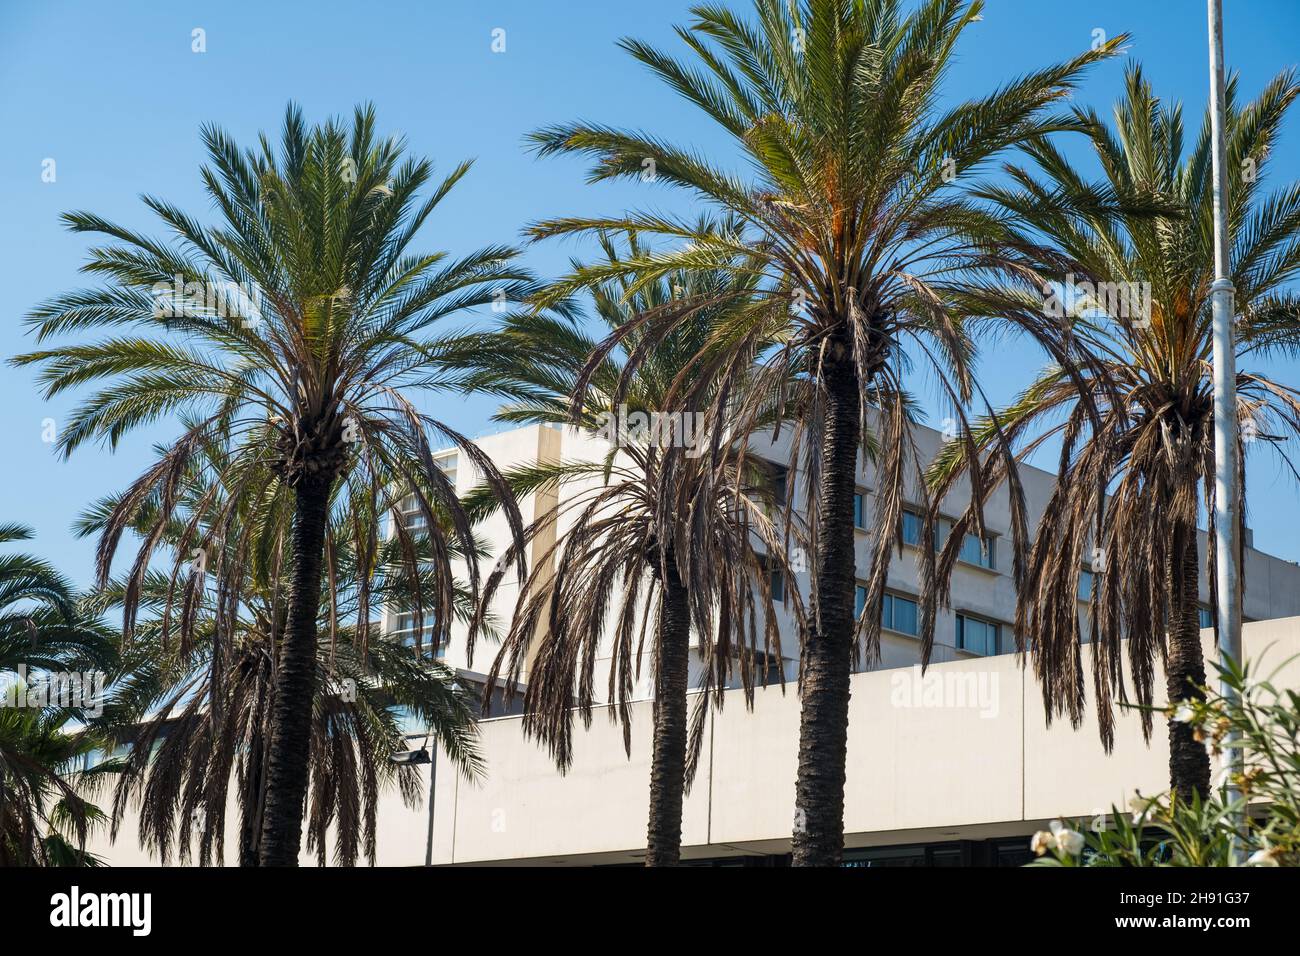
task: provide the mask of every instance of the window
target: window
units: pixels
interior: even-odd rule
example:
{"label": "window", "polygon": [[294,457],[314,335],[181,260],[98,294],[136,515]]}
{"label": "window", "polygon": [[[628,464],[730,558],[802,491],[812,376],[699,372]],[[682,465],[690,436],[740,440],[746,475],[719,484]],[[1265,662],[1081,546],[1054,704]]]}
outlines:
{"label": "window", "polygon": [[1199,627],[1202,629],[1213,628],[1215,624],[1213,611],[1209,608],[1204,606],[1198,606],[1198,613]]}
{"label": "window", "polygon": [[[411,613],[399,613],[396,617],[395,624],[391,636],[399,639],[403,645],[410,647],[416,647],[416,632],[415,615]],[[423,621],[424,625],[421,640],[425,656],[443,657],[445,653],[445,642],[434,648],[434,637],[435,631],[431,615],[426,614]]]}
{"label": "window", "polygon": [[428,724],[420,719],[410,708],[404,705],[392,705],[387,708],[389,713],[393,714],[400,732],[406,735],[414,735],[428,729]]}
{"label": "window", "polygon": [[445,453],[434,456],[435,465],[443,472],[454,487],[456,482],[457,474],[457,456],[455,452]]}
{"label": "window", "polygon": [[[995,535],[987,534],[981,539],[977,534],[967,533],[964,538],[957,557],[963,562],[992,570],[996,569]],[[944,544],[952,526],[952,521],[940,521],[940,531],[939,548]]]}
{"label": "window", "polygon": [[968,615],[958,614],[956,618],[956,644],[959,649],[985,656],[1011,652],[1014,648],[1010,645],[1004,649],[1002,645],[1002,627],[998,624]]}
{"label": "window", "polygon": [[923,519],[918,513],[905,509],[902,514],[902,522],[901,535],[904,543],[915,547],[920,546],[923,523]]}
{"label": "window", "polygon": [[783,602],[785,599],[785,583],[784,576],[781,570],[777,569],[770,570],[770,589],[773,602]]}
{"label": "window", "polygon": [[986,535],[982,540],[979,536],[972,534],[966,534],[958,555],[959,559],[971,564],[990,569],[995,569],[996,565],[995,556],[995,542],[992,535]]}
{"label": "window", "polygon": [[399,507],[399,520],[402,528],[409,533],[417,533],[423,531],[427,526],[427,522],[418,505],[416,498],[412,495],[403,499]]}
{"label": "window", "polygon": [[[403,528],[409,533],[417,533],[422,531],[428,526],[424,515],[420,509],[414,495],[407,495],[398,506],[398,518]],[[453,452],[437,455],[434,459],[435,464],[447,478],[454,488],[457,474],[457,455]]]}
{"label": "window", "polygon": [[[885,629],[911,636],[919,636],[918,606],[916,602],[905,597],[886,592],[882,601],[881,626]],[[867,590],[865,586],[859,584],[855,589],[855,617],[860,616],[865,608]]]}
{"label": "window", "polygon": [[897,595],[886,593],[883,598],[882,613],[882,627],[896,632],[913,636],[919,635],[918,606],[916,602]]}
{"label": "window", "polygon": [[778,685],[782,683],[784,671],[783,660],[780,656],[768,654],[757,650],[752,657],[753,677],[756,683],[761,683],[765,681],[768,686]]}
{"label": "window", "polygon": [[764,572],[769,577],[769,586],[772,602],[781,602],[785,600],[785,581],[783,571],[778,567],[772,567],[767,556],[761,556],[759,560]]}
{"label": "window", "polygon": [[772,499],[773,505],[778,508],[784,508],[787,498],[788,468],[762,459],[754,459],[756,466],[762,475],[761,479]]}
{"label": "window", "polygon": [[1077,595],[1079,600],[1087,602],[1091,601],[1095,575],[1091,570],[1083,569],[1080,573]]}
{"label": "window", "polygon": [[853,509],[853,524],[855,529],[866,530],[866,517],[865,513],[866,501],[866,495],[862,491],[854,494]]}
{"label": "window", "polygon": [[[958,556],[961,561],[991,570],[996,569],[995,535],[987,534],[982,539],[976,534],[967,534],[964,539]],[[902,514],[901,525],[901,535],[903,543],[915,547],[920,546],[924,521],[922,515],[915,511],[905,509]],[[936,550],[942,546],[952,526],[952,522],[945,520],[939,522],[936,544]]]}

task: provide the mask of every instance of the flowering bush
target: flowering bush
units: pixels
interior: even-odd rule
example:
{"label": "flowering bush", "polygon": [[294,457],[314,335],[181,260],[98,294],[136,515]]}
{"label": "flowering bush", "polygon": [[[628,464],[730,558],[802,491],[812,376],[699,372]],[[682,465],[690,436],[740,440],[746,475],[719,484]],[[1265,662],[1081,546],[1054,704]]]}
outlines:
{"label": "flowering bush", "polygon": [[1154,797],[1135,796],[1126,814],[1115,808],[1088,828],[1053,820],[1050,830],[1036,832],[1030,844],[1038,859],[1029,865],[1064,866],[1300,866],[1300,692],[1277,688],[1272,682],[1287,660],[1264,680],[1253,678],[1250,665],[1217,665],[1224,683],[1234,691],[1236,700],[1209,687],[1205,701],[1181,704],[1167,713],[1174,720],[1193,725],[1197,737],[1225,764],[1217,783],[1235,787],[1238,794],[1229,800],[1224,789],[1216,789],[1205,800],[1180,801],[1173,792]]}

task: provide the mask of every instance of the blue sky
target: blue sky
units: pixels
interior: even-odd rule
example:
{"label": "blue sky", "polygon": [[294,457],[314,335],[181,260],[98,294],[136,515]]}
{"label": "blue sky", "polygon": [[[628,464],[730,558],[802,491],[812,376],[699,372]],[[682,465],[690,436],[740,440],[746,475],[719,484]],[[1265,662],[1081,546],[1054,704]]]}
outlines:
{"label": "blue sky", "polygon": [[[567,0],[563,3],[505,2],[266,3],[229,0],[219,3],[135,2],[6,2],[0,6],[0,125],[7,132],[0,156],[0,353],[7,357],[30,347],[21,319],[43,298],[84,284],[77,271],[89,242],[60,229],[58,215],[82,208],[145,231],[157,231],[137,197],[156,193],[203,218],[211,213],[197,173],[202,160],[199,125],[215,121],[247,143],[261,130],[276,133],[288,100],[300,101],[311,121],[346,112],[365,99],[376,103],[381,130],[406,136],[414,153],[431,156],[443,171],[467,156],[478,162],[424,230],[421,247],[462,253],[487,243],[517,241],[522,224],[550,215],[617,212],[630,207],[685,210],[684,199],[659,186],[636,183],[588,187],[579,161],[535,159],[523,149],[522,135],[537,126],[581,118],[646,129],[717,156],[729,148],[723,137],[614,45],[625,34],[677,49],[670,25],[688,21],[688,3],[674,0]],[[1204,3],[1194,0],[1160,2],[988,0],[983,22],[967,31],[948,93],[954,100],[984,92],[1014,76],[1088,48],[1096,31],[1134,33],[1129,55],[1141,59],[1160,96],[1184,100],[1189,125],[1199,122],[1208,85]],[[0,519],[33,525],[39,550],[83,585],[90,582],[94,548],[68,529],[79,510],[99,495],[125,487],[149,459],[150,446],[176,434],[172,423],[135,436],[113,452],[88,447],[62,462],[41,439],[44,419],[61,420],[73,400],[40,401],[28,370],[0,371],[0,437],[5,453]],[[1227,60],[1248,95],[1300,59],[1300,5],[1293,0],[1226,0]],[[1250,464],[1251,519],[1257,546],[1292,560],[1300,559],[1300,516],[1296,493],[1271,458]],[[1041,357],[1012,342],[983,357],[981,379],[993,400],[1006,399],[1029,380]],[[1115,60],[1094,71],[1078,97],[1107,114],[1120,88],[1124,63]],[[439,412],[462,431],[489,431],[490,400],[455,397]],[[576,250],[572,245],[546,244],[527,249],[526,262],[543,274],[557,274]],[[1294,115],[1275,157],[1274,174],[1298,175],[1300,128]],[[206,31],[206,53],[191,52],[193,29]],[[1300,381],[1295,364],[1270,369],[1290,382]],[[505,53],[492,52],[492,30],[505,30]],[[55,160],[56,181],[41,181],[45,159]]]}

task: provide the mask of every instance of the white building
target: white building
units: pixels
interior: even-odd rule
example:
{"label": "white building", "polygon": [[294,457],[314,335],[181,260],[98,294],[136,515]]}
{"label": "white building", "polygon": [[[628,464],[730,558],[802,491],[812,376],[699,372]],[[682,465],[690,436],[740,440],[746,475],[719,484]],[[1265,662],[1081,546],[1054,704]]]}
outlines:
{"label": "white building", "polygon": [[[1006,546],[1009,515],[1005,488],[986,507],[987,542],[972,542],[953,574],[950,609],[940,616],[931,668],[922,680],[913,599],[918,591],[914,542],[892,564],[879,668],[852,676],[845,818],[846,862],[861,865],[1017,864],[1026,858],[1028,835],[1054,817],[1091,818],[1113,806],[1123,807],[1136,789],[1151,795],[1167,788],[1167,744],[1161,723],[1147,746],[1134,714],[1119,715],[1114,753],[1103,753],[1092,714],[1077,731],[1059,721],[1048,730],[1037,681],[1007,652],[1016,603]],[[562,778],[537,742],[523,738],[517,714],[481,721],[487,779],[466,783],[439,761],[433,804],[407,809],[396,792],[387,794],[380,812],[378,842],[380,865],[469,864],[635,864],[644,856],[652,717],[647,675],[633,706],[632,758],[624,754],[621,729],[598,713],[589,732],[577,731],[572,769]],[[717,864],[774,865],[790,852],[800,702],[795,690],[797,635],[783,639],[786,687],[757,688],[752,713],[736,689],[723,709],[710,716],[701,768],[683,809],[683,859]],[[1300,567],[1252,549],[1246,551],[1245,656],[1277,663],[1300,652]],[[535,462],[601,460],[609,446],[586,432],[531,425],[477,440],[502,471]],[[481,682],[497,648],[485,644],[467,661],[462,627],[438,654],[469,682]],[[134,843],[135,821],[126,820],[117,846],[91,845],[113,864],[152,863]],[[1041,513],[1052,490],[1053,475],[1025,466],[1021,475],[1032,517]],[[438,457],[462,495],[480,480],[452,451]],[[526,524],[557,506],[554,492],[519,502]],[[498,552],[510,535],[499,513],[478,528]],[[519,593],[512,578],[497,597],[495,614],[506,621]],[[410,631],[414,624],[397,608],[388,608],[383,623],[390,632]],[[869,566],[870,534],[859,529],[857,563],[860,574]],[[936,431],[917,429],[922,454],[933,454],[942,439]],[[533,541],[530,566],[543,559],[554,534]],[[873,487],[872,471],[864,466],[858,478],[865,507]],[[773,444],[763,455],[777,465],[789,460],[787,449]],[[1300,661],[1280,680],[1300,687]],[[801,496],[799,474],[788,477],[787,494]],[[411,727],[411,747],[424,746],[423,728]],[[1202,631],[1208,659],[1213,659],[1212,631]],[[945,513],[962,511],[959,488]]]}
{"label": "white building", "polygon": [[[1011,624],[1015,616],[1015,597],[1008,540],[1010,517],[1006,487],[994,492],[985,511],[986,541],[969,536],[953,573],[950,608],[939,612],[932,662],[958,661],[1014,652]],[[919,661],[916,597],[920,586],[915,547],[920,543],[921,524],[919,508],[905,509],[903,521],[904,554],[891,562],[879,668],[908,666]],[[530,425],[476,440],[503,472],[527,463],[601,461],[610,449],[608,443],[582,431]],[[1248,547],[1245,569],[1244,619],[1250,621],[1300,615],[1300,566]],[[870,526],[874,478],[871,466],[860,463],[857,513],[857,570],[862,577],[869,569],[872,544]],[[496,647],[480,644],[471,663],[466,658],[463,626],[439,653],[448,665],[479,675],[490,666]],[[1021,477],[1032,522],[1045,508],[1054,485],[1054,475],[1040,469],[1022,465]],[[455,479],[458,493],[465,494],[482,480],[452,452],[441,453],[435,460]],[[797,674],[798,643],[790,617],[784,614],[782,650],[785,679],[793,681]],[[478,527],[496,555],[506,548],[510,529],[499,513]],[[518,503],[526,524],[556,507],[555,493],[529,496]],[[508,621],[519,594],[512,575],[496,598],[493,611],[499,621]],[[759,453],[780,469],[791,459],[788,430]],[[388,632],[412,633],[412,616],[389,607],[383,623]],[[927,428],[915,429],[920,453],[933,456],[943,441],[939,433]],[[553,533],[537,537],[529,552],[530,568],[541,562],[556,538]],[[946,502],[942,512],[955,517],[965,509],[964,484]],[[802,476],[784,475],[786,492],[797,505],[803,500]],[[1207,575],[1201,573],[1202,626],[1209,627]],[[1081,610],[1091,585],[1091,572],[1084,568],[1080,581]],[[579,495],[594,482],[566,484],[560,494]],[[638,689],[640,696],[652,696],[647,675]],[[561,508],[557,532],[564,534],[568,518]],[[806,572],[798,583],[807,594]]]}
{"label": "white building", "polygon": [[[970,538],[953,574],[950,608],[940,613],[929,676],[920,676],[916,606],[920,520],[914,509],[903,516],[904,555],[891,564],[879,666],[853,677],[845,826],[849,862],[901,865],[1022,862],[1028,834],[1056,816],[1095,816],[1113,804],[1123,807],[1134,790],[1157,793],[1167,787],[1167,746],[1160,723],[1148,748],[1133,714],[1121,716],[1113,755],[1103,753],[1092,717],[1076,732],[1065,723],[1046,728],[1038,685],[1012,655],[1015,595],[1006,540],[1010,518],[1006,488],[994,493],[985,511],[987,541]],[[523,737],[518,716],[495,717],[481,724],[490,773],[480,786],[439,774],[433,820],[397,807],[381,822],[382,863],[414,866],[431,842],[433,863],[636,863],[642,858],[648,797],[651,690],[647,666],[634,710],[634,752],[625,758],[620,728],[599,716],[580,738],[572,769],[562,778],[538,744]],[[765,865],[787,854],[793,811],[799,705],[793,682],[797,674],[797,640],[788,617],[783,666],[789,686],[760,688],[751,714],[740,695],[710,719],[707,752],[683,814],[683,859]],[[1300,650],[1300,566],[1248,548],[1245,569],[1246,654],[1268,653],[1277,663]],[[531,426],[483,438],[479,444],[503,470],[531,462],[600,460],[609,445],[577,430]],[[1053,489],[1054,475],[1025,465],[1021,476],[1032,520],[1041,514]],[[860,465],[857,524],[870,526],[872,468]],[[481,673],[494,649],[481,646],[470,669],[455,638],[445,652],[447,663]],[[860,576],[870,564],[871,533],[859,526],[856,561]],[[761,453],[778,466],[790,460],[788,433]],[[921,454],[932,455],[943,440],[937,431],[916,429]],[[556,505],[553,497],[520,503],[527,521]],[[506,524],[499,516],[482,529],[493,543],[506,541]],[[495,613],[507,620],[518,593],[513,587],[500,596]],[[455,466],[459,492],[473,488],[478,478]],[[965,507],[960,486],[943,511],[956,517]],[[802,501],[801,475],[786,477],[786,493]],[[554,537],[535,542],[530,560],[539,561]],[[930,707],[936,680],[943,691],[942,704]],[[1206,631],[1207,661],[1213,654],[1212,631]],[[1079,590],[1085,596],[1090,585],[1086,570]],[[1204,573],[1200,599],[1209,607]]]}

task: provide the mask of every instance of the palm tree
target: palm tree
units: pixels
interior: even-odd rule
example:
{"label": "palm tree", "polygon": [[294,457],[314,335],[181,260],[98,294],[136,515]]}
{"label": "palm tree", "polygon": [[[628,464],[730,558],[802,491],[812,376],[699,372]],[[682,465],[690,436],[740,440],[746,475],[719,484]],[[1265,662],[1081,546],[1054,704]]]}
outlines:
{"label": "palm tree", "polygon": [[[1040,272],[1054,283],[1039,290],[988,290],[972,308],[1042,311],[1045,291],[1052,310],[1071,314],[1077,359],[1072,368],[1048,367],[1011,406],[977,428],[974,442],[1026,440],[1025,455],[1055,436],[1061,441],[1059,480],[1038,528],[1019,601],[1016,631],[1029,644],[1050,719],[1065,711],[1077,727],[1086,703],[1077,600],[1082,582],[1089,602],[1094,688],[1102,740],[1109,751],[1114,739],[1112,700],[1125,694],[1122,679],[1125,646],[1139,704],[1150,707],[1156,661],[1163,662],[1169,703],[1170,784],[1185,801],[1209,791],[1209,760],[1192,727],[1173,716],[1180,702],[1202,698],[1206,678],[1198,622],[1198,517],[1202,507],[1215,514],[1211,286],[1215,276],[1209,116],[1193,148],[1184,155],[1181,108],[1157,100],[1139,66],[1127,71],[1125,96],[1116,104],[1113,132],[1092,112],[1079,111],[1104,177],[1092,184],[1046,139],[1026,148],[1038,172],[1011,167],[1012,185],[987,191],[1056,255]],[[1261,177],[1286,112],[1300,90],[1292,72],[1277,76],[1254,102],[1238,109],[1235,80],[1228,85],[1228,219],[1232,252],[1229,273],[1236,290],[1237,410],[1240,452],[1265,444],[1297,475],[1282,442],[1300,432],[1300,392],[1249,369],[1268,353],[1297,354],[1300,298],[1286,287],[1300,272],[1300,184],[1265,194]],[[933,472],[940,485],[960,470],[951,451]],[[1214,533],[1210,531],[1206,568],[1214,569]],[[1149,738],[1153,713],[1143,710],[1143,731]],[[1089,578],[1083,567],[1095,554]]]}
{"label": "palm tree", "polygon": [[[409,492],[429,522],[439,593],[448,600],[453,588],[444,524],[434,520],[435,504],[445,509],[452,536],[467,544],[472,534],[449,483],[432,460],[430,435],[456,445],[499,494],[514,534],[522,533],[522,521],[492,463],[467,438],[422,411],[401,390],[441,386],[432,364],[440,345],[429,329],[437,320],[476,306],[524,297],[535,290],[528,273],[511,264],[514,249],[495,245],[456,259],[411,251],[412,240],[440,201],[470,168],[461,163],[422,201],[416,198],[433,173],[429,160],[403,159],[402,141],[377,137],[373,108],[357,108],[350,129],[334,120],[309,130],[295,105],[287,110],[278,155],[265,136],[256,150],[241,151],[224,131],[206,126],[202,133],[211,161],[201,175],[223,223],[208,228],[159,198],[144,200],[170,230],[171,242],[140,234],[83,211],[63,217],[71,230],[106,236],[109,244],[92,249],[85,271],[108,278],[109,286],[61,295],[37,307],[28,319],[40,341],[65,333],[112,329],[99,341],[35,350],[12,361],[37,367],[46,398],[91,382],[102,386],[77,409],[57,443],[65,456],[93,438],[113,444],[132,429],[180,411],[191,420],[166,454],[131,486],[99,539],[98,582],[105,585],[120,537],[140,501],[157,494],[159,522],[167,520],[190,462],[206,442],[230,446],[225,503],[197,509],[188,535],[178,543],[170,585],[191,598],[203,576],[192,572],[210,553],[234,556],[213,567],[223,594],[237,595],[255,526],[242,524],[243,541],[216,541],[244,497],[262,495],[267,468],[292,495],[291,578],[285,633],[277,666],[261,853],[265,865],[296,865],[307,788],[322,582],[336,588],[325,566],[331,492],[346,485],[348,500],[366,503],[353,521],[353,545],[363,560],[374,560],[381,516]],[[156,530],[146,534],[123,591],[125,637],[130,638],[149,560],[159,540]],[[357,605],[363,647],[369,611],[368,576],[362,574]],[[217,614],[217,646],[234,639],[234,616]],[[478,566],[466,546],[470,591],[478,588]],[[196,619],[181,614],[182,632]]]}
{"label": "palm tree", "polygon": [[[259,866],[262,812],[268,783],[267,753],[275,695],[274,660],[287,624],[288,561],[285,552],[289,508],[259,507],[236,512],[236,521],[251,520],[261,536],[254,544],[261,557],[245,563],[233,640],[226,648],[216,645],[221,593],[205,587],[188,613],[196,617],[188,647],[166,639],[171,588],[168,576],[155,570],[146,577],[139,600],[152,614],[142,622],[124,656],[124,674],[101,724],[128,753],[119,762],[111,816],[113,839],[130,802],[139,803],[139,842],[168,864],[174,846],[181,862],[222,863],[228,793],[233,783],[240,814],[239,865]],[[341,623],[355,618],[359,575],[369,574],[371,597],[404,606],[417,605],[410,567],[397,537],[384,541],[372,566],[359,561],[349,539],[355,508],[341,505],[327,532],[327,563],[339,583],[337,602],[324,592],[320,614],[310,749],[307,848],[325,866],[331,829],[335,834],[335,863],[352,867],[362,852],[374,863],[380,791],[395,784],[410,807],[420,799],[419,768],[392,763],[393,754],[405,749],[402,711],[428,726],[455,766],[473,780],[481,773],[471,698],[455,687],[455,674],[427,651]],[[209,445],[185,478],[183,498],[161,530],[161,544],[174,549],[186,538],[190,516],[226,494],[220,483],[231,470],[224,448]],[[76,528],[81,536],[99,533],[119,508],[119,498],[105,498],[84,512]],[[425,594],[438,594],[428,535],[414,542]],[[94,608],[102,613],[122,607],[126,588],[120,580],[93,594]],[[131,526],[145,533],[157,524],[157,495],[139,505]],[[449,613],[467,623],[473,612],[472,599],[462,586]],[[287,498],[289,492],[266,475],[267,498]],[[243,536],[231,529],[224,537],[239,541]]]}
{"label": "palm tree", "polygon": [[[86,835],[102,815],[81,789],[90,777],[79,768],[86,755],[98,746],[96,735],[71,729],[68,724],[84,720],[97,702],[71,693],[73,685],[55,678],[62,674],[111,673],[116,663],[111,642],[100,624],[82,613],[68,581],[45,561],[22,553],[0,555],[0,694],[5,700],[0,709],[0,865],[97,865],[98,861],[85,852]],[[31,530],[16,524],[0,525],[0,545],[31,538]],[[91,680],[89,694],[103,690]]]}
{"label": "palm tree", "polygon": [[[517,495],[553,489],[560,503],[537,518],[524,537],[530,541],[564,528],[534,567],[488,678],[489,689],[504,671],[512,689],[531,660],[524,702],[524,729],[545,743],[563,773],[571,764],[574,707],[588,727],[598,698],[595,669],[601,656],[610,656],[608,700],[616,706],[630,754],[631,701],[648,633],[654,706],[646,866],[676,865],[680,860],[682,804],[696,769],[709,702],[721,707],[726,682],[736,673],[751,705],[756,659],[782,658],[772,581],[793,577],[787,557],[795,532],[775,520],[765,478],[739,436],[726,436],[695,406],[674,404],[686,378],[705,374],[698,356],[748,296],[753,281],[738,268],[676,274],[632,291],[630,279],[616,280],[591,289],[596,313],[607,334],[623,331],[636,317],[688,297],[714,302],[655,341],[629,377],[622,374],[632,355],[648,345],[635,330],[620,338],[624,352],[607,355],[586,383],[578,385],[596,341],[563,317],[515,314],[494,334],[469,338],[462,364],[474,368],[464,384],[509,399],[496,418],[513,422],[571,424],[575,391],[585,388],[578,425],[607,439],[612,447],[603,461],[550,463],[507,473]],[[692,631],[698,639],[703,665],[695,714],[687,717]],[[736,392],[744,386],[742,374],[717,377],[712,387]],[[621,255],[611,238],[600,237],[607,263]],[[797,621],[803,617],[800,597],[791,592],[789,606]],[[631,234],[624,255],[641,256],[645,251]],[[483,598],[490,601],[496,582],[490,578]]]}
{"label": "palm tree", "polygon": [[[752,19],[717,4],[697,5],[691,27],[676,30],[695,58],[684,62],[634,39],[622,46],[730,134],[750,176],[749,180],[652,135],[583,123],[552,127],[533,134],[539,153],[582,153],[595,157],[591,181],[633,176],[683,188],[739,223],[735,230],[711,233],[669,215],[639,213],[606,219],[566,218],[537,223],[534,237],[628,228],[681,245],[575,271],[541,302],[560,301],[575,290],[623,273],[649,284],[674,271],[713,268],[742,255],[760,293],[727,334],[737,355],[749,356],[778,315],[789,324],[781,346],[765,353],[762,396],[796,379],[811,387],[801,424],[805,503],[811,528],[812,622],[802,646],[802,706],[793,852],[798,865],[833,865],[841,861],[849,687],[856,640],[871,658],[878,654],[879,620],[891,551],[897,542],[904,480],[916,468],[904,382],[909,362],[931,370],[957,409],[970,397],[972,348],[955,293],[982,275],[1019,266],[1020,254],[1002,243],[1006,225],[963,195],[964,185],[994,156],[1028,137],[1076,127],[1075,120],[1048,112],[1069,94],[1084,68],[1116,52],[1123,35],[1071,60],[1013,80],[990,95],[945,109],[938,104],[958,37],[981,16],[982,3],[927,0],[905,15],[900,0],[756,0]],[[865,608],[855,625],[853,508],[859,451],[878,454],[880,490],[874,513],[875,543]],[[701,304],[687,301],[644,317],[650,342]],[[934,606],[928,598],[923,619],[924,654],[932,642]],[[1040,316],[1025,326],[1034,335],[1051,335]],[[879,434],[868,439],[870,408],[879,415]],[[596,364],[614,343],[608,341],[591,359]]]}

